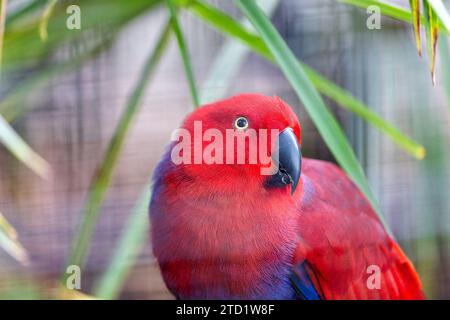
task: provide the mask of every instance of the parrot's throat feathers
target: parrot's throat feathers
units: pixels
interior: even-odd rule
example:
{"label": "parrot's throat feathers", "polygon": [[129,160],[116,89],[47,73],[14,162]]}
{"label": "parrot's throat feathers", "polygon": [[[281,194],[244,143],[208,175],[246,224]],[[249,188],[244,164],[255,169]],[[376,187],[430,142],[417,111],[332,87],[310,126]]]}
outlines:
{"label": "parrot's throat feathers", "polygon": [[[225,296],[229,298],[260,298],[273,295],[273,298],[291,298],[292,292],[288,278],[296,237],[294,215],[278,201],[271,201],[266,193],[263,197],[247,194],[228,194],[226,198],[214,192],[202,192],[192,199],[188,192],[185,197],[178,196],[179,203],[173,205],[174,210],[170,210],[171,219],[178,221],[166,234],[174,236],[169,241],[177,244],[177,250],[168,250],[166,259],[174,259],[174,254],[178,254],[175,260],[190,261],[183,264],[189,271],[190,277],[189,296],[219,298]],[[180,268],[174,268],[168,278],[177,278],[182,277]],[[176,288],[179,293],[187,288]],[[277,288],[272,294],[272,288]]]}

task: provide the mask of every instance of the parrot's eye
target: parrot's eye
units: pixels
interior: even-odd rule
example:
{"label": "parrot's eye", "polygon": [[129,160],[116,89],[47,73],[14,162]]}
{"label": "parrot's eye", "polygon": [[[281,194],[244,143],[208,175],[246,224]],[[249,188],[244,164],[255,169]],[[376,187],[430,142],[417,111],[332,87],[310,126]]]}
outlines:
{"label": "parrot's eye", "polygon": [[240,130],[244,130],[248,128],[249,124],[247,119],[244,117],[238,117],[235,121],[234,125],[236,129]]}

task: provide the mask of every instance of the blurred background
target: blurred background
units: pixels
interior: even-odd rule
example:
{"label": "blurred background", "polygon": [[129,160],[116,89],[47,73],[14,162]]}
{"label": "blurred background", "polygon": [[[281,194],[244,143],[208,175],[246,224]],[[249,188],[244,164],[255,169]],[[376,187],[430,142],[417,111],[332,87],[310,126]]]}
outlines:
{"label": "blurred background", "polygon": [[[48,295],[65,269],[86,205],[92,198],[92,189],[113,135],[117,137],[117,126],[132,97],[150,55],[169,16],[168,10],[163,1],[58,1],[51,7],[47,1],[9,0],[7,8],[2,74],[0,82],[0,113],[29,146],[51,165],[51,174],[44,179],[15,158],[6,147],[0,145],[0,212],[17,233],[18,239],[29,256],[22,263],[0,248],[0,298],[39,298]],[[400,148],[384,133],[327,97],[323,99],[341,125],[367,176],[369,183],[389,226],[419,272],[429,298],[450,299],[450,226],[449,185],[450,107],[445,77],[450,74],[441,53],[445,54],[447,36],[441,35],[436,70],[436,85],[432,86],[428,58],[418,56],[411,24],[387,17],[381,17],[381,29],[367,29],[367,10],[333,0],[281,0],[277,1],[259,1],[286,42],[299,59],[348,92],[404,134],[426,148],[426,157],[421,160]],[[109,180],[99,186],[106,190],[98,209],[98,220],[94,227],[85,266],[82,270],[81,291],[91,294],[111,265],[140,195],[147,187],[154,168],[172,132],[194,107],[176,39],[172,36],[144,91]],[[255,92],[282,97],[296,110],[303,129],[303,154],[308,157],[336,161],[292,88],[278,67],[208,25],[191,9],[179,8],[178,16],[201,101],[246,92]],[[147,234],[135,249],[136,257],[124,255],[122,280],[113,297],[129,299],[150,299],[173,298],[166,289],[151,251],[150,241]],[[239,21],[246,21],[233,1],[211,0],[206,2]],[[65,20],[69,15],[65,9],[72,4],[77,4],[81,10],[81,30],[67,30]],[[51,11],[47,22],[48,39],[42,38],[42,14]],[[408,9],[409,1],[392,1]],[[216,77],[222,63],[223,78]]]}

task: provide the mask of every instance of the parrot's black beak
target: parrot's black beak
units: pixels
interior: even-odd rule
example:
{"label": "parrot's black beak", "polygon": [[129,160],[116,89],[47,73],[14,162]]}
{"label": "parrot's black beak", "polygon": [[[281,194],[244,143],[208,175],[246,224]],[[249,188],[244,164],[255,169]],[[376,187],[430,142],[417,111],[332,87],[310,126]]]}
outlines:
{"label": "parrot's black beak", "polygon": [[283,187],[291,183],[291,194],[293,194],[299,182],[301,173],[301,151],[294,133],[291,128],[287,128],[279,134],[277,142],[278,150],[278,160],[276,156],[272,156],[275,165],[278,165],[278,171],[267,179],[265,184],[267,188],[278,187]]}

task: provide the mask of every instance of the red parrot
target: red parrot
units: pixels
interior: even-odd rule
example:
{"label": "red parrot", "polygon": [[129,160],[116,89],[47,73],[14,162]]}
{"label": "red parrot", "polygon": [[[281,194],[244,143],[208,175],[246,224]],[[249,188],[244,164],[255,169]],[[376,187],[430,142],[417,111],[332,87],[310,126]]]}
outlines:
{"label": "red parrot", "polygon": [[[301,157],[301,128],[296,115],[288,105],[279,98],[253,94],[243,94],[198,108],[187,117],[181,127],[188,135],[183,136],[184,149],[173,140],[154,172],[150,213],[153,252],[158,261],[164,281],[171,292],[179,299],[424,299],[420,280],[413,266],[393,238],[388,234],[366,198],[342,170],[332,163]],[[233,161],[198,161],[197,154],[215,142],[215,151],[210,153],[217,160],[225,159],[225,142],[215,141],[221,135],[205,137],[209,129],[226,137],[226,131],[245,132],[250,129],[277,130],[278,134],[275,140],[267,139],[267,145],[279,152],[271,154],[279,170],[270,175],[260,173],[269,165],[260,157],[251,163],[247,154],[244,163]],[[199,135],[204,139],[199,143],[188,141],[188,137]],[[252,146],[249,138],[242,150],[248,152]],[[236,160],[239,146],[234,146],[232,160]],[[174,161],[174,154],[188,161]]]}

